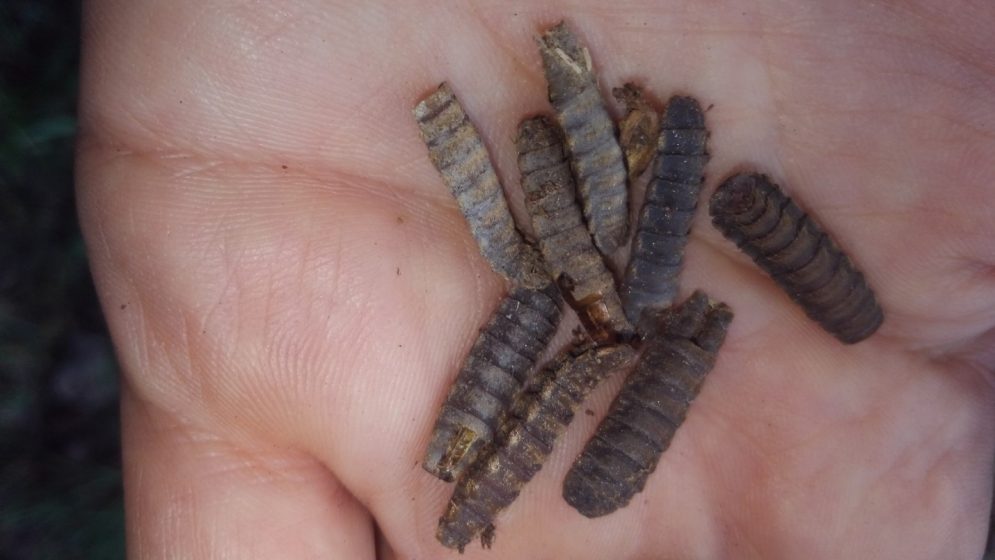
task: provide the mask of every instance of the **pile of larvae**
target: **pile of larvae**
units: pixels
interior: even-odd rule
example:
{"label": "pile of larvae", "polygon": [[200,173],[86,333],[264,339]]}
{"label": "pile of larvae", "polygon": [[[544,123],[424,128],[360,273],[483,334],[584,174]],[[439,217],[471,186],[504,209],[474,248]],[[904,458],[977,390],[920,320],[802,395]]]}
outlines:
{"label": "pile of larvae", "polygon": [[[587,394],[615,370],[630,370],[617,398],[564,479],[563,498],[586,517],[601,517],[623,507],[644,487],[713,366],[733,316],[729,307],[698,291],[675,305],[682,262],[709,156],[704,112],[695,98],[675,95],[659,115],[632,84],[612,91],[627,110],[617,129],[600,94],[588,51],[562,22],[538,38],[553,116],[536,115],[521,122],[516,139],[522,189],[536,240],[530,243],[516,226],[486,147],[447,83],[416,104],[413,112],[432,161],[452,193],[484,258],[509,283],[509,290],[471,348],[439,412],[422,466],[430,473],[457,486],[438,526],[437,537],[444,546],[461,550],[477,536],[487,548],[494,538],[494,520],[539,470]],[[814,320],[843,343],[855,343],[874,333],[884,316],[863,276],[823,229],[766,176],[758,173],[737,173],[722,182],[709,202],[713,224],[753,259]],[[652,173],[632,240],[631,257],[619,284],[604,261],[629,239],[628,187],[652,164]],[[539,371],[535,364],[557,330],[565,300],[583,324],[570,343]]]}

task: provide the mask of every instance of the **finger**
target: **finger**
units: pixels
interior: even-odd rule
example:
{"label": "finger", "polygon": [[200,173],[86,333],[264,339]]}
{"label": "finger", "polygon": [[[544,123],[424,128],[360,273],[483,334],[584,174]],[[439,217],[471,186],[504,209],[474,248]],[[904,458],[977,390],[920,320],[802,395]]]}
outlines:
{"label": "finger", "polygon": [[129,558],[374,558],[374,529],[367,513],[318,461],[293,449],[258,441],[235,441],[189,423],[142,401],[126,388],[123,393],[123,453],[126,507],[127,548]]}

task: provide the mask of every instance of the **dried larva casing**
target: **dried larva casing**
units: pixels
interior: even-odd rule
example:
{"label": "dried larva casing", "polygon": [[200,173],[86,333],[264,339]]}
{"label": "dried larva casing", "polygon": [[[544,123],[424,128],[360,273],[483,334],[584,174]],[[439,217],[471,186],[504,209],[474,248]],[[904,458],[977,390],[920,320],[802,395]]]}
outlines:
{"label": "dried larva casing", "polygon": [[705,166],[708,160],[707,143],[708,133],[700,104],[692,97],[675,96],[669,100],[662,119],[652,180],[648,184],[644,203],[639,216],[630,259],[624,277],[620,293],[627,317],[641,329],[640,322],[644,310],[665,308],[671,304],[678,291],[678,277],[682,267],[684,253],[698,201]]}
{"label": "dried larva casing", "polygon": [[652,161],[656,151],[660,129],[660,114],[644,99],[641,88],[631,83],[627,83],[622,87],[611,90],[614,98],[626,106],[626,113],[619,125],[619,143],[624,154],[630,183],[634,182],[642,174]]}
{"label": "dried larva casing", "polygon": [[511,504],[524,486],[540,469],[553,448],[555,441],[572,419],[576,408],[597,385],[611,372],[626,366],[634,356],[634,350],[625,345],[593,347],[588,344],[568,348],[540,373],[536,384],[516,403],[515,412],[502,427],[496,446],[478,460],[459,481],[438,526],[437,538],[444,546],[461,550],[479,535],[485,547],[489,547],[493,536],[493,522],[498,513]]}
{"label": "dried larva casing", "polygon": [[591,518],[605,515],[627,505],[633,496],[641,491],[684,419],[692,402],[699,392],[706,375],[712,368],[734,314],[725,304],[711,304],[703,293],[697,292],[675,309],[664,311],[655,331],[645,340],[645,350],[597,430],[565,477],[563,488],[564,499],[582,514]]}
{"label": "dried larva casing", "polygon": [[547,283],[546,273],[536,250],[526,243],[517,229],[489,155],[477,131],[449,86],[444,82],[439,88],[416,105],[413,113],[429,151],[430,158],[455,198],[483,255],[493,269],[516,284],[538,289]]}
{"label": "dried larva casing", "polygon": [[862,274],[828,234],[775,184],[761,173],[740,173],[727,178],[711,197],[710,208],[713,223],[728,238],[733,241],[781,286],[804,310],[808,316],[841,341],[850,344],[863,340],[875,332],[883,322],[883,313],[871,289]]}
{"label": "dried larva casing", "polygon": [[550,282],[544,290],[515,288],[505,297],[480,333],[464,363],[438,415],[423,463],[424,470],[445,481],[454,481],[476,458],[482,449],[491,443],[512,402],[520,393],[539,356],[543,352],[556,330],[561,316],[562,301],[555,285]]}
{"label": "dried larva casing", "polygon": [[576,190],[561,132],[558,126],[547,117],[539,116],[521,121],[517,137],[518,161],[526,204],[541,253],[551,274],[564,292],[567,300],[575,309],[592,338],[600,342],[608,342],[619,337],[628,338],[633,330],[622,309],[614,279],[594,245],[585,225],[576,198]]}
{"label": "dried larva casing", "polygon": [[615,128],[598,88],[588,52],[564,24],[560,24],[542,34],[539,45],[548,84],[548,95],[566,139],[587,225],[599,250],[606,255],[613,253],[627,238],[628,220],[626,170],[622,153],[615,135]]}

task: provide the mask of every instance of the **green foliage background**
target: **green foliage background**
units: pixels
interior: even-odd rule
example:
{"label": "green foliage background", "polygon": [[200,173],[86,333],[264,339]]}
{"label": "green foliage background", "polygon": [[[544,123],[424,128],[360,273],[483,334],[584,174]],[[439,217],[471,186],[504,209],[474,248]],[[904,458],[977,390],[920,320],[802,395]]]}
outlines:
{"label": "green foliage background", "polygon": [[10,559],[85,558],[124,558],[116,367],[88,269],[73,199],[73,152],[79,52],[79,3],[50,0],[0,0],[0,557]]}

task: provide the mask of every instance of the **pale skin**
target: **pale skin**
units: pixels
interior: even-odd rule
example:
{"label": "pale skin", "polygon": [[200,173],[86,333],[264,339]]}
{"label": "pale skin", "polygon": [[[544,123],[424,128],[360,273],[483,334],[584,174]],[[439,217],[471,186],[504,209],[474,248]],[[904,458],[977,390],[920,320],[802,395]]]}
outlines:
{"label": "pale skin", "polygon": [[699,287],[737,312],[716,367],[645,491],[623,510],[593,521],[579,516],[560,497],[563,476],[620,384],[618,374],[590,398],[539,475],[498,521],[493,550],[469,546],[465,558],[666,558],[670,559],[979,558],[987,529],[995,450],[995,190],[995,53],[991,41],[995,7],[989,2],[687,2],[463,4],[404,2],[388,7],[359,2],[205,3],[93,0],[85,9],[78,172],[80,214],[97,286],[120,359],[128,552],[132,558],[454,558],[434,540],[436,522],[452,489],[419,468],[434,416],[473,338],[506,287],[479,256],[454,202],[430,162],[409,110],[441,81],[449,80],[486,139],[514,206],[521,206],[512,140],[520,118],[548,109],[534,34],[565,16],[588,45],[604,91],[634,78],[659,100],[679,92],[701,98],[712,133],[704,197],[729,173],[746,166],[767,172],[825,225],[865,271],[885,310],[885,324],[874,337],[845,347],[815,325],[708,223],[703,202],[688,250],[683,292]]}

